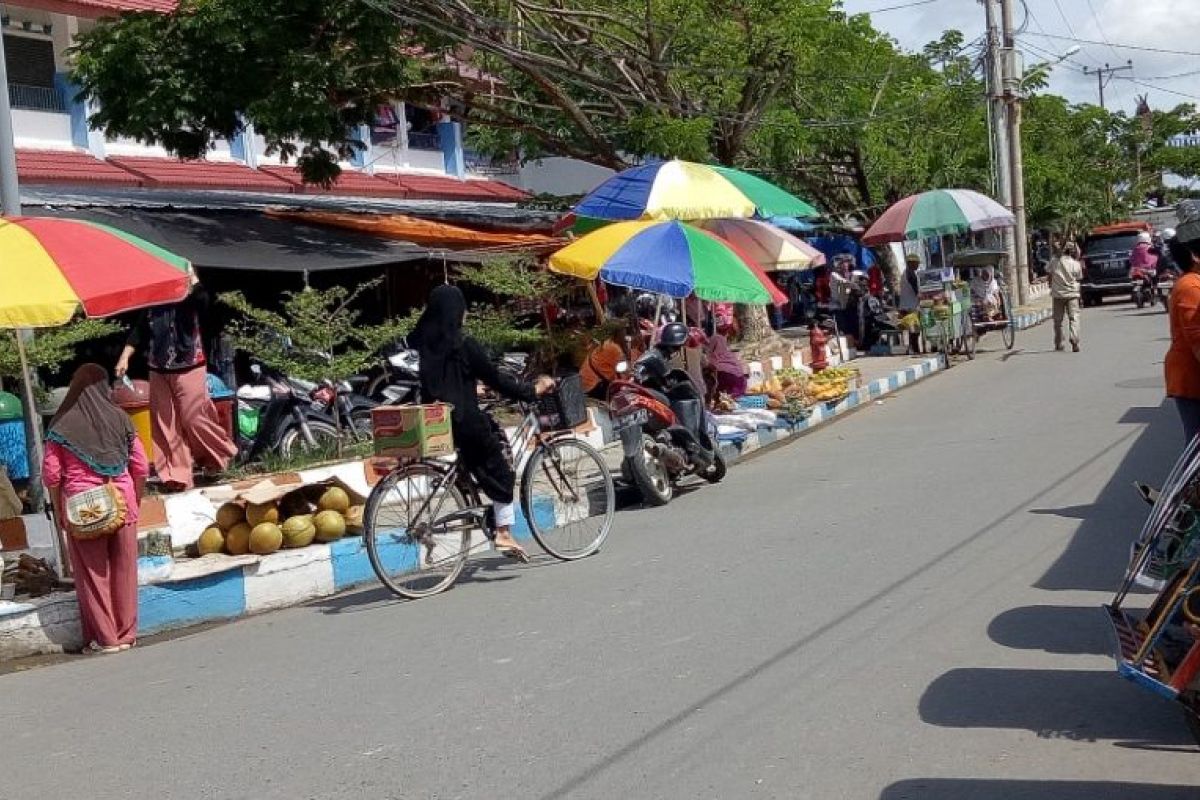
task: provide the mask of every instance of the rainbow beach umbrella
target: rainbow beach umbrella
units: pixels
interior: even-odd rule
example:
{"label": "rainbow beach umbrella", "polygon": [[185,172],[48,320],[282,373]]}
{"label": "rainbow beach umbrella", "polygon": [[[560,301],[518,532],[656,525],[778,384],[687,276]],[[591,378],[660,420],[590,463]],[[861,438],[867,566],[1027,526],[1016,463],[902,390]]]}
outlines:
{"label": "rainbow beach umbrella", "polygon": [[583,198],[573,209],[578,225],[588,225],[587,220],[688,220],[784,216],[797,217],[815,217],[819,213],[813,206],[765,180],[732,168],[672,160],[630,168],[611,177]]}
{"label": "rainbow beach umbrella", "polygon": [[67,324],[81,308],[87,317],[102,317],[184,299],[190,290],[190,262],[155,245],[116,228],[85,221],[43,217],[0,217],[0,328],[38,328]]}
{"label": "rainbow beach umbrella", "polygon": [[703,300],[755,304],[777,303],[786,300],[765,275],[733,246],[714,235],[678,221],[631,221],[611,224],[589,234],[552,255],[548,264],[552,271],[588,280],[600,279],[608,283],[681,298],[694,294]]}
{"label": "rainbow beach umbrella", "polygon": [[985,195],[967,189],[944,189],[924,192],[904,198],[887,209],[862,237],[862,244],[874,245],[1013,226],[1016,219],[1009,210]]}

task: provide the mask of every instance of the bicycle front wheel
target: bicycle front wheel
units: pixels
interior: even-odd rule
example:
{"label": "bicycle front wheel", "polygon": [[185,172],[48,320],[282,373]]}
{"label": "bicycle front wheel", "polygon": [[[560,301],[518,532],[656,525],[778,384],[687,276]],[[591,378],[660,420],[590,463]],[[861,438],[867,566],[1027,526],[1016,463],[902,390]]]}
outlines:
{"label": "bicycle front wheel", "polygon": [[470,552],[472,525],[462,513],[468,506],[461,490],[441,471],[427,464],[413,463],[393,471],[376,485],[369,496],[364,513],[364,540],[371,565],[382,583],[397,595],[412,599],[427,597],[451,586],[461,572]]}
{"label": "bicycle front wheel", "polygon": [[522,477],[522,509],[534,538],[547,553],[562,560],[581,559],[598,551],[609,533],[615,512],[615,491],[611,473],[602,456],[596,449],[582,440],[561,438],[539,446],[529,459]]}

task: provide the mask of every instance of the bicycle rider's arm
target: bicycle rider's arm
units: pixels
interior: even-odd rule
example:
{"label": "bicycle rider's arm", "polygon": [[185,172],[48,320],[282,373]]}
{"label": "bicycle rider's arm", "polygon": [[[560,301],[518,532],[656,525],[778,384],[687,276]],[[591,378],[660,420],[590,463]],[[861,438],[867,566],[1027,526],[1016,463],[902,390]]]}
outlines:
{"label": "bicycle rider's arm", "polygon": [[501,372],[487,356],[482,347],[472,339],[465,339],[463,348],[472,376],[503,396],[509,399],[532,403],[536,396],[534,384],[519,381]]}

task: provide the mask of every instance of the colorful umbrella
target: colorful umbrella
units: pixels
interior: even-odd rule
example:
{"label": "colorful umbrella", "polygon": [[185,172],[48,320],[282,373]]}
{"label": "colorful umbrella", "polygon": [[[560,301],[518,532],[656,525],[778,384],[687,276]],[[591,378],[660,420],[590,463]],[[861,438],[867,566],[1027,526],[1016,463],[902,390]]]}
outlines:
{"label": "colorful umbrella", "polygon": [[863,244],[874,245],[1011,226],[1015,224],[1015,218],[1010,211],[986,196],[974,191],[962,189],[946,189],[929,191],[907,197],[888,208],[862,237]]}
{"label": "colorful umbrella", "polygon": [[88,317],[108,316],[149,306],[180,301],[187,295],[190,285],[188,261],[124,231],[91,222],[56,218],[14,217],[0,219],[0,253],[4,253],[0,276],[0,328],[33,328],[67,324],[81,306]]}
{"label": "colorful umbrella", "polygon": [[712,166],[677,160],[634,167],[614,175],[582,199],[573,211],[577,218],[591,218],[603,220],[674,219],[687,220],[776,216],[811,217],[819,214],[813,206],[774,185],[753,175],[726,167]]}
{"label": "colorful umbrella", "polygon": [[697,226],[718,236],[723,240],[735,246],[741,254],[764,271],[796,271],[808,269],[826,263],[826,256],[802,240],[774,226],[761,221],[745,219],[721,219],[698,222]]}
{"label": "colorful umbrella", "polygon": [[681,298],[694,294],[704,300],[758,304],[777,302],[783,297],[768,279],[733,247],[712,234],[679,222],[632,221],[612,224],[587,235],[551,256],[549,262],[550,270],[587,280],[600,279],[609,283]]}

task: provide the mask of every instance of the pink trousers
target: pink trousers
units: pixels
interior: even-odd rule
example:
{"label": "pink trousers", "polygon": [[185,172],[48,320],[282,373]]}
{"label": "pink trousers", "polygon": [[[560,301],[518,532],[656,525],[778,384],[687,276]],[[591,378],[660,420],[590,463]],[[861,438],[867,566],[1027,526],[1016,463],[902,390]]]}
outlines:
{"label": "pink trousers", "polygon": [[221,426],[216,409],[208,395],[205,367],[199,366],[183,372],[150,372],[150,404],[152,420],[155,470],[161,482],[192,488],[194,464],[213,470],[224,469],[237,451],[228,431]]}
{"label": "pink trousers", "polygon": [[131,643],[136,639],[138,606],[137,585],[137,527],[136,523],[127,525],[115,534],[82,541],[68,534],[69,548],[85,644],[95,641],[104,647]]}

